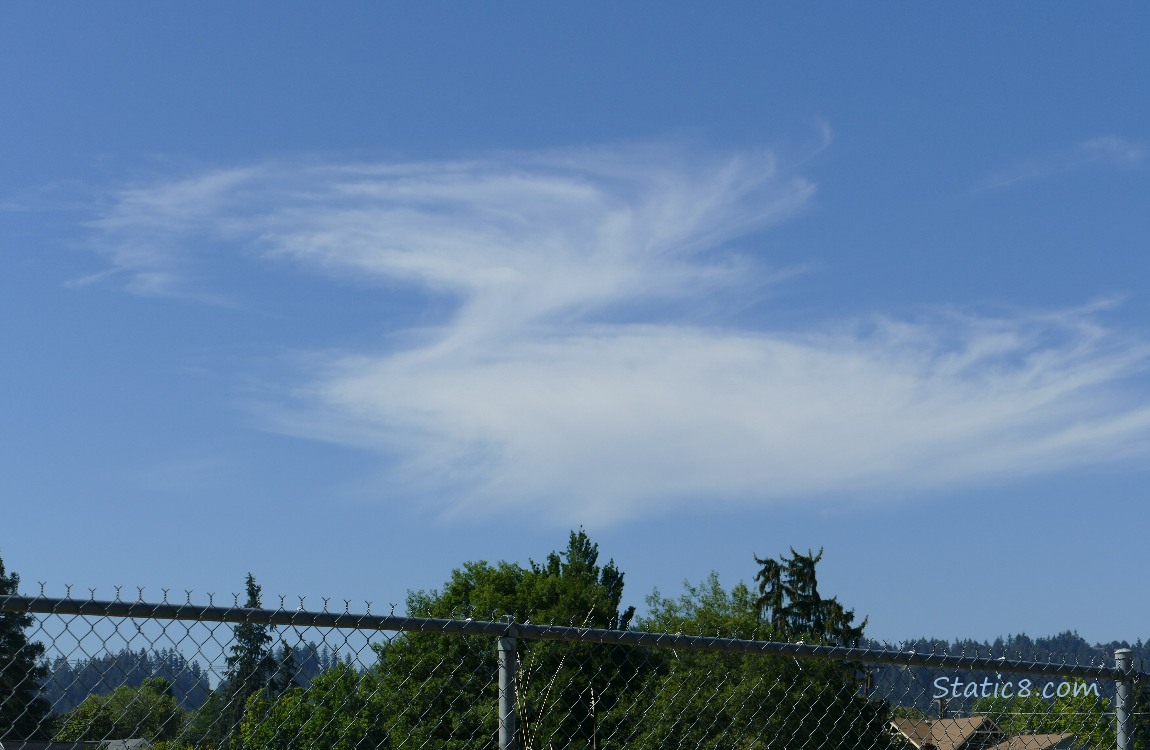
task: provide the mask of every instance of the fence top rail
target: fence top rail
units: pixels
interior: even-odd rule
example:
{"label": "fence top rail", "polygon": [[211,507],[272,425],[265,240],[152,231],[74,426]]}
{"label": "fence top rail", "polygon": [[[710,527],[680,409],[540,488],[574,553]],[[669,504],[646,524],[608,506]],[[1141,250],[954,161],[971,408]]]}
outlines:
{"label": "fence top rail", "polygon": [[184,603],[84,599],[35,596],[0,595],[0,612],[169,620],[266,625],[504,637],[584,643],[814,658],[863,663],[994,671],[1002,673],[1035,674],[1129,681],[1144,675],[1129,667],[1084,665],[977,656],[962,656],[906,651],[742,639],[631,630],[611,630],[522,622],[451,619],[329,611],[245,608]]}

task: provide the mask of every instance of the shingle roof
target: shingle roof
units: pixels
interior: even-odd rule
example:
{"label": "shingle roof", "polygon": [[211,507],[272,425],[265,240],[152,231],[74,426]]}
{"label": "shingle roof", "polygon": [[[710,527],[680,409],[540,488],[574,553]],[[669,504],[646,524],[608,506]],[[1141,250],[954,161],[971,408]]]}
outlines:
{"label": "shingle roof", "polygon": [[1004,733],[987,716],[976,716],[934,720],[894,719],[891,724],[919,750],[958,750],[968,745],[969,741],[979,735],[982,741],[974,743],[979,748],[998,743],[1005,739]]}
{"label": "shingle roof", "polygon": [[1066,733],[1060,734],[1042,734],[1022,735],[1010,738],[1005,741],[994,746],[991,750],[1062,750],[1076,747],[1077,735]]}
{"label": "shingle roof", "polygon": [[918,750],[1072,750],[1079,747],[1076,735],[1067,733],[1057,734],[1031,734],[1009,737],[987,716],[975,716],[933,720],[923,719],[897,718],[891,721],[891,726],[901,734]]}

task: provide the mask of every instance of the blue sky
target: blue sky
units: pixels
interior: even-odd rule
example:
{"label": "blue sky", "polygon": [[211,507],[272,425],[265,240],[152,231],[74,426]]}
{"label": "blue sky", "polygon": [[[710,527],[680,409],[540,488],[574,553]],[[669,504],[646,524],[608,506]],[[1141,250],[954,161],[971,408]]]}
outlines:
{"label": "blue sky", "polygon": [[1149,637],[1150,601],[1144,595],[1150,444],[1150,209],[1150,11],[1141,6],[731,4],[717,8],[349,3],[335,9],[290,3],[0,5],[0,494],[4,499],[0,556],[25,579],[111,596],[116,585],[216,593],[238,590],[250,569],[270,594],[402,603],[407,589],[436,587],[465,559],[539,560],[582,524],[626,573],[631,603],[717,571],[727,584],[754,576],[753,557],[823,546],[822,589],[868,617],[873,637],[1040,635],[1072,629],[1095,641]]}

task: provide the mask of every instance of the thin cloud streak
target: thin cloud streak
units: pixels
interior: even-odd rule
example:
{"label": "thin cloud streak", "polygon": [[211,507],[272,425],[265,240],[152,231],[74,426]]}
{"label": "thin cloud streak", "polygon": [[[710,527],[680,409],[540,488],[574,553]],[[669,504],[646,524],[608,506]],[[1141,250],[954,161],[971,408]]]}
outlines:
{"label": "thin cloud streak", "polygon": [[1072,150],[1062,153],[1020,162],[986,179],[978,186],[977,190],[991,190],[1009,187],[1019,183],[1068,173],[1091,167],[1105,167],[1121,169],[1132,169],[1142,166],[1150,152],[1145,144],[1110,135],[1084,141]]}
{"label": "thin cloud streak", "polygon": [[262,407],[268,429],[379,451],[395,463],[389,482],[449,514],[517,511],[560,523],[621,522],[699,499],[767,504],[915,492],[1002,480],[1145,454],[1150,433],[1150,400],[1130,380],[1147,372],[1150,348],[1104,329],[1092,309],[992,318],[939,310],[911,320],[866,320],[800,331],[769,331],[659,319],[624,322],[621,310],[761,294],[763,280],[779,277],[763,260],[728,247],[803,211],[815,195],[812,183],[782,172],[768,152],[706,157],[665,147],[501,155],[487,160],[404,164],[270,165],[211,173],[125,192],[114,209],[96,223],[102,251],[129,286],[151,293],[180,294],[184,268],[208,278],[215,254],[229,252],[295,265],[304,273],[355,277],[369,283],[405,283],[458,301],[454,318],[401,350],[312,354],[296,380]]}

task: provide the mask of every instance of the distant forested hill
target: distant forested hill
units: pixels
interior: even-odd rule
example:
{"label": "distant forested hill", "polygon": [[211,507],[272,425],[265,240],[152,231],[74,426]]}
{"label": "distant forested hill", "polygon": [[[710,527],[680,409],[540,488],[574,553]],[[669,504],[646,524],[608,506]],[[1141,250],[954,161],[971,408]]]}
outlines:
{"label": "distant forested hill", "polygon": [[210,692],[208,677],[198,662],[188,660],[181,654],[173,649],[154,651],[124,649],[116,653],[109,653],[73,661],[60,657],[48,664],[49,676],[44,686],[44,694],[56,712],[64,712],[76,707],[90,694],[109,694],[121,686],[139,687],[145,679],[156,677],[164,678],[171,684],[174,697],[184,708],[193,708],[202,704]]}
{"label": "distant forested hill", "polygon": [[[215,687],[207,670],[196,660],[190,660],[173,648],[153,651],[124,649],[118,652],[102,654],[76,660],[68,660],[61,657],[47,663],[49,675],[44,684],[44,695],[57,714],[74,709],[90,694],[110,694],[121,686],[140,687],[145,679],[158,677],[167,680],[172,686],[173,695],[182,708],[191,711],[201,706]],[[296,680],[302,686],[307,686],[316,676],[339,663],[339,654],[327,646],[308,642],[292,648],[297,667]]]}
{"label": "distant forested hill", "polygon": [[[864,640],[863,647],[927,653],[1055,662],[1087,666],[1113,666],[1115,649],[1131,648],[1135,668],[1145,671],[1150,667],[1150,645],[1139,640],[1133,644],[1119,641],[1103,644],[1091,644],[1072,630],[1054,636],[1033,638],[1023,634],[997,638],[993,641],[921,639],[892,643]],[[987,674],[925,667],[882,666],[870,670],[873,694],[895,704],[930,712],[934,710],[935,680],[940,677],[957,678],[964,683],[986,679]],[[949,698],[948,709],[952,714],[961,714],[969,711],[974,698],[962,697],[957,699]],[[1099,681],[1100,694],[1105,697],[1113,696],[1113,682]],[[997,681],[1017,681],[1027,676],[1002,673],[991,678]],[[1030,677],[1034,681],[1044,683],[1048,678]]]}

